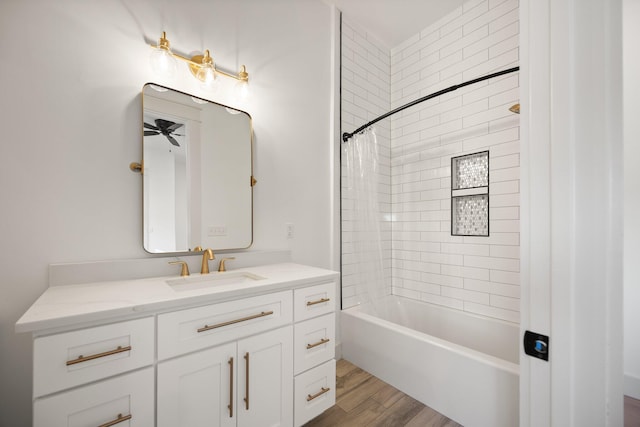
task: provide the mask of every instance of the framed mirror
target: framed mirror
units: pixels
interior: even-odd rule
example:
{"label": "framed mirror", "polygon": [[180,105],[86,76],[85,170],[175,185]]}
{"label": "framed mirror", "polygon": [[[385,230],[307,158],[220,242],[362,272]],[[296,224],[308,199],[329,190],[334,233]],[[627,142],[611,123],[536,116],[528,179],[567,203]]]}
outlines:
{"label": "framed mirror", "polygon": [[149,253],[171,253],[192,251],[196,246],[221,250],[248,248],[252,242],[252,205],[254,180],[252,174],[252,120],[248,113],[156,84],[148,83],[142,89],[143,118],[143,247]]}

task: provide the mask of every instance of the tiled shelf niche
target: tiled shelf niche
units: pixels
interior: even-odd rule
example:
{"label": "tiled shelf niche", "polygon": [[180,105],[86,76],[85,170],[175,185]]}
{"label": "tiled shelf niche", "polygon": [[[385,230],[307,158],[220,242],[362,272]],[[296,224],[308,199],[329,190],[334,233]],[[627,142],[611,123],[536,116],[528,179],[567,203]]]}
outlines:
{"label": "tiled shelf niche", "polygon": [[451,235],[460,236],[489,236],[489,150],[462,156],[452,157],[451,162]]}

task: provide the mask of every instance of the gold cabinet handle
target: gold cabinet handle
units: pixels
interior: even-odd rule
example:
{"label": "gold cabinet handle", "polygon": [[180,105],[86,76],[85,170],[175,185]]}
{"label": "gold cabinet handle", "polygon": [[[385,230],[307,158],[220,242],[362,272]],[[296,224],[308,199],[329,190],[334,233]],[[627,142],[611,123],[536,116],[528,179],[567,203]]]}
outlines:
{"label": "gold cabinet handle", "polygon": [[213,325],[205,325],[204,327],[197,329],[198,333],[226,326],[233,324],[242,322],[262,317],[272,315],[275,311],[264,311],[260,313],[239,319],[229,321]]}
{"label": "gold cabinet handle", "polygon": [[249,366],[250,362],[249,359],[249,353],[247,352],[244,357],[245,361],[246,376],[245,383],[245,397],[244,399],[246,407],[246,410],[249,410]]}
{"label": "gold cabinet handle", "polygon": [[230,370],[230,404],[228,405],[229,413],[229,417],[232,418],[233,416],[233,381],[234,363],[234,359],[235,358],[231,357],[228,362]]}
{"label": "gold cabinet handle", "polygon": [[331,301],[330,300],[330,298],[321,298],[321,299],[314,301],[309,301],[305,304],[308,306],[310,306],[327,302]]}
{"label": "gold cabinet handle", "polygon": [[306,348],[309,349],[311,349],[329,342],[331,340],[327,338],[324,338],[319,341],[315,343],[311,344],[307,344]]}
{"label": "gold cabinet handle", "polygon": [[308,403],[310,401],[311,401],[324,394],[330,391],[330,388],[321,387],[321,391],[313,395],[311,395],[309,394],[306,399]]}
{"label": "gold cabinet handle", "polygon": [[117,349],[97,354],[86,356],[81,355],[76,359],[70,360],[66,362],[67,367],[68,366],[96,359],[124,352],[133,350],[131,346],[121,347],[123,346],[118,346]]}
{"label": "gold cabinet handle", "polygon": [[116,419],[106,423],[102,424],[97,427],[110,427],[112,426],[131,419],[132,417],[130,414],[125,416],[121,415],[123,414],[118,414],[117,418]]}

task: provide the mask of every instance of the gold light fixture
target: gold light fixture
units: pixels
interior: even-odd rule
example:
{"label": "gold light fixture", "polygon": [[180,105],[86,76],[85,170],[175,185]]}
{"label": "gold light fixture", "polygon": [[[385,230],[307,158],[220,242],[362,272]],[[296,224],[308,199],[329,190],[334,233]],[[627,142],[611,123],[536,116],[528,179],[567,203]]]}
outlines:
{"label": "gold light fixture", "polygon": [[248,89],[249,75],[244,64],[242,65],[239,72],[235,74],[228,73],[217,68],[213,59],[210,54],[209,50],[205,50],[204,55],[196,55],[188,58],[171,51],[169,41],[166,37],[166,32],[163,32],[161,37],[157,45],[153,46],[154,50],[150,58],[152,67],[155,71],[168,77],[172,77],[175,73],[177,59],[186,62],[192,74],[207,88],[213,88],[217,83],[217,79],[219,75],[232,78],[237,80],[237,89],[241,97],[246,97]]}
{"label": "gold light fixture", "polygon": [[516,114],[520,114],[520,104],[518,103],[509,108],[509,112],[510,111]]}

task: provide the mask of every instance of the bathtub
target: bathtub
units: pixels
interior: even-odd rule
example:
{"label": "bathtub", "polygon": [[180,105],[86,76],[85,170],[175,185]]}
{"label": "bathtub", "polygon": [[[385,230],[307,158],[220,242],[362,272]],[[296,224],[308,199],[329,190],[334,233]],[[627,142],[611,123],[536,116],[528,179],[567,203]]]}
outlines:
{"label": "bathtub", "polygon": [[516,325],[398,296],[389,296],[384,299],[381,311],[384,318],[374,316],[366,305],[341,311],[342,357],[446,416],[467,427],[513,427],[519,425],[519,373],[518,358],[519,329]]}

